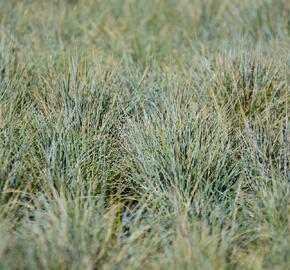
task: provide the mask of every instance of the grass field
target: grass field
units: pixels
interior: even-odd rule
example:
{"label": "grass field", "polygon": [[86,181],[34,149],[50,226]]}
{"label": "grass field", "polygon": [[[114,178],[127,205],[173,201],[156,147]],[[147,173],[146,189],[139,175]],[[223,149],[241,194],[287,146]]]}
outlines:
{"label": "grass field", "polygon": [[66,0],[0,0],[0,269],[173,269],[290,269],[290,6],[289,0]]}

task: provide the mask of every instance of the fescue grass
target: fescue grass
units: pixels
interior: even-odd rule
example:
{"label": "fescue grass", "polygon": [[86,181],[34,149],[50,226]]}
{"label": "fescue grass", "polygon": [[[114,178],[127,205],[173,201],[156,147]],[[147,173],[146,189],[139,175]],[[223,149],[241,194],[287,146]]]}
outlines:
{"label": "fescue grass", "polygon": [[290,2],[286,0],[204,0],[155,0],[149,1],[127,0],[66,0],[33,1],[2,0],[0,4],[0,269],[290,269],[290,134],[289,130],[290,98]]}

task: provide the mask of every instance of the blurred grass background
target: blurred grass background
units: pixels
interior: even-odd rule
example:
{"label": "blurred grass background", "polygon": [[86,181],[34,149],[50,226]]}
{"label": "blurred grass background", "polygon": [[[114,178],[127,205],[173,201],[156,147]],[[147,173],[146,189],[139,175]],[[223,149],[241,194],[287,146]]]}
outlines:
{"label": "blurred grass background", "polygon": [[290,261],[290,135],[289,131],[290,75],[290,2],[286,0],[178,0],[154,0],[148,1],[126,0],[51,0],[47,1],[25,0],[0,0],[0,269],[289,269]]}

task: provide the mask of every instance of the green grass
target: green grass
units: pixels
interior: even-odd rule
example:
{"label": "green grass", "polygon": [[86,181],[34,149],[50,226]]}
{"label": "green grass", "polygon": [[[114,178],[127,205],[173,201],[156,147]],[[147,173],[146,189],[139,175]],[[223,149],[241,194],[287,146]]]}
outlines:
{"label": "green grass", "polygon": [[204,0],[154,0],[150,1],[128,0],[58,0],[40,1],[32,0],[16,1],[0,0],[0,269],[275,269],[289,269],[290,261],[290,48],[290,2],[286,0]]}

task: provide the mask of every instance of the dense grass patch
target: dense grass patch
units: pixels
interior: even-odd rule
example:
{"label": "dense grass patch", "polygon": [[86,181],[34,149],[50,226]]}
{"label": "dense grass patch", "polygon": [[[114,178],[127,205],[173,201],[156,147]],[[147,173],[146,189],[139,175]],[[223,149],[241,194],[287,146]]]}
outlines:
{"label": "dense grass patch", "polygon": [[8,1],[0,1],[0,269],[288,269],[290,262],[290,134],[289,129],[290,85],[290,5],[288,0],[266,1],[195,0],[165,1],[110,0]]}

